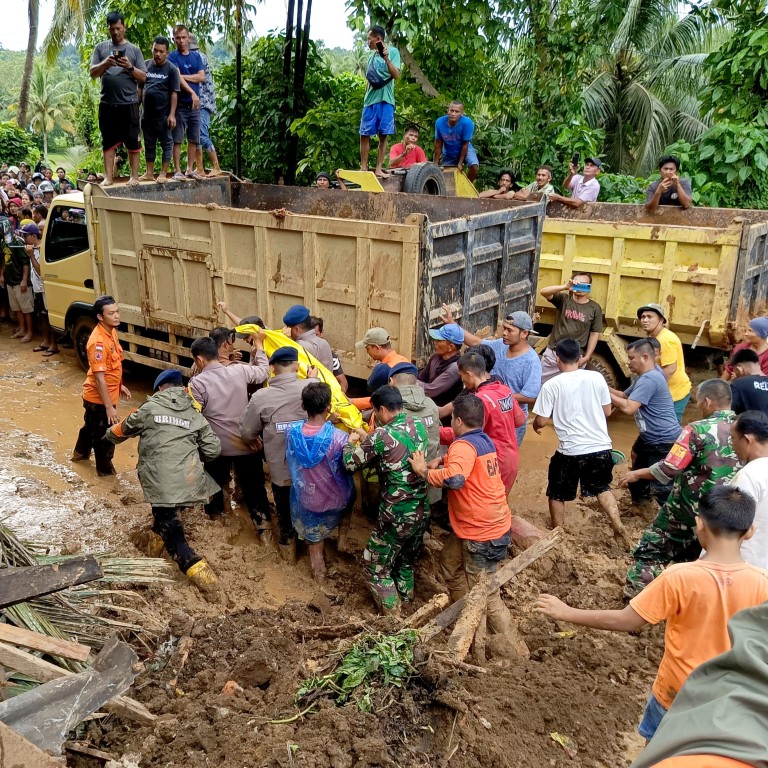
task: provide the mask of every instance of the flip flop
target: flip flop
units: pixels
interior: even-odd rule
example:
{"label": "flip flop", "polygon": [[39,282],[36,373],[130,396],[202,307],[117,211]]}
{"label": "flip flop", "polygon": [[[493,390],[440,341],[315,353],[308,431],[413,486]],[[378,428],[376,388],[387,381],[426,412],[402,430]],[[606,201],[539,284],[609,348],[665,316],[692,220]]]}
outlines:
{"label": "flip flop", "polygon": [[33,352],[40,352],[47,351],[48,347],[44,345],[39,345],[32,349]]}
{"label": "flip flop", "polygon": [[49,357],[58,354],[60,354],[60,350],[56,349],[58,350],[47,350],[41,355],[44,357]]}

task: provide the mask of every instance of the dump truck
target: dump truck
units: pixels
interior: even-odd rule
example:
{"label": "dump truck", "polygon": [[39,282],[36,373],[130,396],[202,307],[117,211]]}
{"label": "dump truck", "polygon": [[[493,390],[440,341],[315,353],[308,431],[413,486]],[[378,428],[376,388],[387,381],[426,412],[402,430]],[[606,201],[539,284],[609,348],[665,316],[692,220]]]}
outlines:
{"label": "dump truck", "polygon": [[590,203],[576,209],[550,202],[544,226],[536,298],[540,333],[547,335],[554,320],[554,308],[538,293],[543,286],[564,284],[575,271],[589,272],[593,277],[592,297],[603,307],[606,327],[590,365],[604,374],[613,387],[629,378],[626,350],[627,342],[645,335],[636,318],[637,308],[652,301],[667,309],[669,325],[685,345],[728,350],[738,341],[748,319],[768,311],[768,211],[735,209],[661,207],[651,215],[641,205]]}
{"label": "dump truck", "polygon": [[91,307],[98,294],[111,294],[120,305],[122,322],[118,332],[126,359],[157,368],[189,368],[191,341],[226,321],[216,302],[225,301],[239,315],[259,314],[270,327],[279,328],[286,308],[301,302],[324,319],[326,335],[349,376],[368,378],[370,361],[355,345],[369,327],[382,326],[390,330],[396,350],[420,363],[432,352],[427,330],[438,324],[443,302],[459,308],[466,327],[496,329],[509,311],[532,311],[545,207],[541,202],[510,206],[494,201],[412,194],[382,194],[251,184],[227,176],[192,182],[145,183],[104,188],[96,185],[53,199],[40,254],[51,327],[70,336],[82,365],[87,365],[86,342],[96,323]]}

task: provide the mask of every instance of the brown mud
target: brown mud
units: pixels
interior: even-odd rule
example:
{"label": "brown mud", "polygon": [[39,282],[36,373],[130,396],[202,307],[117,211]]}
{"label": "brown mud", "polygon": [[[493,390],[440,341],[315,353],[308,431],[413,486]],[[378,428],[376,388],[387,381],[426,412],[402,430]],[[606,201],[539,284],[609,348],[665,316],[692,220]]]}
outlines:
{"label": "brown mud", "polygon": [[[311,627],[367,622],[378,628],[393,628],[376,617],[354,554],[340,553],[333,542],[328,548],[329,579],[321,587],[312,579],[305,551],[293,567],[282,562],[271,548],[259,544],[245,512],[236,505],[223,522],[210,522],[199,509],[184,512],[184,523],[193,546],[207,558],[220,577],[226,599],[220,604],[206,602],[180,573],[172,585],[140,589],[147,626],[170,626],[150,647],[137,648],[147,666],[130,692],[161,717],[153,729],[111,717],[87,725],[92,744],[115,755],[134,754],[141,768],[157,766],[331,766],[452,766],[514,768],[525,766],[627,766],[642,744],[635,732],[662,649],[660,629],[647,629],[633,636],[559,626],[533,612],[534,597],[546,590],[581,607],[622,607],[621,592],[629,555],[614,540],[607,520],[592,503],[574,502],[566,510],[566,538],[553,554],[506,585],[503,594],[531,651],[531,660],[519,661],[489,641],[488,675],[468,676],[463,672],[415,677],[405,689],[379,693],[374,714],[319,701],[317,711],[298,718],[295,694],[302,682],[327,663],[339,640],[315,635]],[[53,551],[110,551],[134,557],[140,554],[132,542],[150,518],[134,473],[137,443],[131,441],[116,448],[117,478],[97,478],[92,463],[68,461],[82,418],[80,391],[83,375],[70,349],[46,360],[10,338],[7,324],[0,327],[0,516],[22,536],[49,543]],[[543,529],[548,521],[545,492],[548,460],[557,445],[551,429],[541,436],[529,429],[522,447],[520,472],[509,501],[514,511]],[[437,578],[435,547],[428,547],[418,569],[415,610],[442,588]],[[148,395],[155,372],[138,368],[127,371],[126,382],[134,397],[119,409],[125,415]],[[635,431],[632,421],[610,419],[614,445],[628,455]],[[188,660],[179,674],[164,653],[188,633],[193,641]],[[646,521],[632,516],[623,519],[634,540]],[[572,758],[550,734],[567,736],[576,751]],[[89,768],[98,761],[69,757],[73,766]],[[230,679],[237,683],[233,695],[221,693]]]}

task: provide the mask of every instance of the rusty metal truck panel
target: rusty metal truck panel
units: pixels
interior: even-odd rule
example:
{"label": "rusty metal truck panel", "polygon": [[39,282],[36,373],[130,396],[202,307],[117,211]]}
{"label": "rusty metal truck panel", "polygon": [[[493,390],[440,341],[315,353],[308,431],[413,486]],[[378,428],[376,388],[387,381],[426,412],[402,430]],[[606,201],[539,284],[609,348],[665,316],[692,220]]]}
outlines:
{"label": "rusty metal truck panel", "polygon": [[[766,261],[765,236],[768,225],[768,212],[696,208],[687,211],[667,208],[654,215],[647,214],[643,206],[615,204],[591,204],[575,210],[554,204],[549,207],[544,225],[538,287],[565,282],[576,269],[593,273],[593,298],[603,306],[608,327],[625,336],[644,336],[636,321],[636,309],[644,303],[657,302],[669,310],[670,327],[686,343],[693,343],[701,333],[699,344],[727,349],[744,317],[765,311],[768,265]],[[543,322],[553,322],[552,307],[537,294],[537,306]]]}
{"label": "rusty metal truck panel", "polygon": [[388,328],[400,353],[423,361],[430,352],[427,329],[436,324],[442,302],[456,303],[469,324],[496,327],[506,310],[531,309],[544,208],[540,203],[501,206],[478,201],[428,196],[314,190],[240,183],[226,178],[197,183],[102,188],[91,186],[85,192],[99,290],[113,292],[129,330],[121,334],[128,358],[160,367],[189,364],[188,343],[225,320],[215,303],[225,300],[238,315],[260,314],[270,327],[280,327],[283,314],[292,303],[304,303],[325,320],[326,336],[350,375],[367,378],[371,367],[365,351],[353,346],[372,325]]}

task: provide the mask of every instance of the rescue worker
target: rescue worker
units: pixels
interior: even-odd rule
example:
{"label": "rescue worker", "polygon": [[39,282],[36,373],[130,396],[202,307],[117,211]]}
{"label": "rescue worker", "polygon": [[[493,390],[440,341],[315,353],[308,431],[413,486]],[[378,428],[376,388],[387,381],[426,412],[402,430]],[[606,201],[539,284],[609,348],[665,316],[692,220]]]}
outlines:
{"label": "rescue worker", "polygon": [[434,354],[430,357],[425,366],[419,373],[418,378],[427,395],[433,399],[438,406],[443,406],[453,401],[463,388],[459,375],[457,362],[460,356],[460,351],[464,341],[464,330],[455,323],[448,323],[437,329],[430,330],[429,335],[434,344]]}
{"label": "rescue worker", "polygon": [[220,453],[221,443],[207,421],[197,410],[192,399],[185,390],[180,372],[176,369],[163,371],[156,379],[153,388],[155,393],[138,409],[121,422],[108,429],[104,438],[113,446],[134,437],[139,437],[137,472],[146,502],[151,505],[153,518],[152,532],[162,539],[162,544],[183,573],[204,592],[217,594],[218,580],[207,562],[189,545],[178,513],[184,508],[207,502],[210,496],[218,492],[219,487],[205,470],[202,461],[213,461]]}
{"label": "rescue worker", "polygon": [[199,405],[203,414],[221,441],[221,455],[208,464],[208,471],[220,488],[205,507],[206,513],[212,518],[224,515],[224,490],[229,486],[231,473],[233,469],[242,491],[246,506],[258,533],[268,535],[271,512],[266,492],[261,447],[242,440],[239,428],[239,421],[248,404],[248,387],[264,382],[269,377],[269,366],[261,343],[258,339],[254,345],[253,365],[222,365],[219,361],[219,351],[215,341],[209,337],[196,339],[189,348],[199,373],[189,381],[189,393]]}
{"label": "rescue worker", "polygon": [[[263,441],[264,454],[269,467],[273,496],[277,512],[279,536],[279,551],[282,558],[289,562],[295,561],[296,549],[296,539],[290,516],[290,497],[291,479],[286,457],[286,433],[292,425],[303,421],[306,417],[301,398],[303,389],[316,378],[316,370],[313,366],[308,369],[306,379],[298,379],[298,350],[293,347],[280,347],[268,358],[273,375],[269,382],[269,386],[254,393],[239,421],[239,435],[246,444],[259,440]],[[256,337],[256,343],[261,343],[263,333]]]}
{"label": "rescue worker", "polygon": [[[399,353],[393,348],[389,332],[384,327],[373,327],[366,332],[363,338],[355,343],[355,349],[365,349],[369,357],[376,363],[366,383],[366,387],[369,395],[381,386],[389,382],[391,367],[399,363],[411,363],[408,359]],[[371,409],[370,396],[364,397],[351,398],[350,402],[356,406],[363,414]]]}
{"label": "rescue worker", "polygon": [[437,458],[440,448],[440,420],[437,406],[432,399],[426,396],[417,379],[418,369],[412,362],[399,362],[390,369],[388,385],[398,388],[403,401],[403,407],[414,420],[419,419],[424,426],[427,434],[428,444],[426,451],[427,461]]}
{"label": "rescue worker", "polygon": [[649,467],[631,471],[619,482],[622,487],[641,479],[654,479],[672,487],[666,502],[660,508],[652,524],[646,528],[632,554],[634,561],[627,572],[625,594],[629,597],[636,595],[670,563],[698,559],[701,550],[696,538],[696,521],[701,497],[714,486],[723,484],[733,476],[739,465],[730,434],[730,427],[736,418],[731,408],[731,396],[729,384],[719,379],[711,379],[700,384],[696,393],[697,404],[704,418],[686,425],[666,457]]}
{"label": "rescue worker", "polygon": [[329,344],[325,339],[318,336],[312,325],[312,319],[310,311],[305,305],[292,305],[283,317],[283,323],[289,329],[291,338],[299,344],[311,355],[329,371],[333,371],[333,353]]}
{"label": "rescue worker", "polygon": [[414,594],[414,571],[429,521],[429,506],[426,481],[413,471],[408,460],[418,451],[425,452],[428,445],[427,433],[422,421],[411,418],[404,410],[402,396],[397,388],[387,385],[374,392],[371,399],[378,427],[367,435],[362,429],[351,432],[343,453],[344,464],[350,472],[370,466],[377,470],[381,491],[378,521],[363,553],[363,565],[376,605],[386,613],[399,614],[401,602],[412,601]]}
{"label": "rescue worker", "polygon": [[88,460],[93,450],[98,477],[116,474],[112,461],[114,454],[114,445],[103,440],[105,433],[110,426],[119,423],[117,407],[120,397],[130,399],[131,393],[122,383],[122,366],[123,354],[116,331],[120,323],[119,306],[113,297],[107,295],[99,297],[94,303],[93,312],[99,322],[87,341],[87,354],[89,366],[82,392],[84,412],[84,421],[71,457],[74,462]]}

